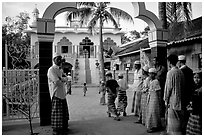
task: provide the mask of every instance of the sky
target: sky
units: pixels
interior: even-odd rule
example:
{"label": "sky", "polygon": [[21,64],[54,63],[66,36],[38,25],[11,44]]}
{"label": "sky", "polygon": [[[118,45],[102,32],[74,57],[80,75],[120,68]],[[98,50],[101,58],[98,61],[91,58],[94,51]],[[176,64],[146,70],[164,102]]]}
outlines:
{"label": "sky", "polygon": [[[35,7],[37,7],[40,13],[39,16],[41,18],[43,14],[46,9],[52,2],[50,1],[46,2],[35,0],[37,2],[31,1],[23,1],[11,2],[9,0],[1,2],[2,6],[2,23],[4,23],[5,17],[9,16],[12,17],[18,16],[20,12],[25,12],[29,13],[30,17],[32,17],[32,12]],[[143,31],[144,29],[147,25],[144,21],[140,20],[141,19],[134,18],[134,24],[132,24],[127,22],[121,21],[121,26],[122,30],[127,31],[133,30],[137,30],[139,32]],[[109,6],[119,8],[127,12],[128,13],[133,17],[134,13],[133,7],[131,3],[134,0],[130,1],[126,0],[126,1],[113,0],[109,0],[110,3],[111,1],[111,5]],[[196,1],[198,2],[192,2],[192,7],[193,19],[202,16],[202,2]],[[158,16],[158,2],[151,2],[145,1],[145,3],[146,9],[152,12],[157,16]],[[63,26],[66,24],[64,18],[65,18],[63,13],[54,18],[56,19],[56,26]],[[59,1],[55,1],[53,2],[57,2]],[[64,0],[59,0],[62,1]]]}

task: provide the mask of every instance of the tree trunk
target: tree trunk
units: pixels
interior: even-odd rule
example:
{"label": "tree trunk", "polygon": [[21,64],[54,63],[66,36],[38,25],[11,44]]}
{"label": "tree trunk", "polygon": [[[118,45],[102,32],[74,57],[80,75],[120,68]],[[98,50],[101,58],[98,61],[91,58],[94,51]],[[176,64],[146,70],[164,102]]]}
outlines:
{"label": "tree trunk", "polygon": [[100,28],[99,32],[100,40],[100,48],[98,49],[100,49],[99,53],[100,57],[99,56],[100,60],[100,68],[102,81],[105,81],[105,77],[104,62],[103,48],[103,44],[102,29],[103,26],[102,17],[100,17]]}
{"label": "tree trunk", "polygon": [[166,9],[166,2],[159,2],[159,7],[158,5],[159,9],[159,18],[162,22],[162,27],[163,29],[167,29],[167,22]]}

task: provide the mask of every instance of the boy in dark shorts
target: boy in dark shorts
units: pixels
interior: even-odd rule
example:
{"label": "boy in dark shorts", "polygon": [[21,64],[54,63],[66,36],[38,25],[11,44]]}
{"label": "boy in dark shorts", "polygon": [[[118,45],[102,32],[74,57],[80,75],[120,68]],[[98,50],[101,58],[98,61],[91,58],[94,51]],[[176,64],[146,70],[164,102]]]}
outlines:
{"label": "boy in dark shorts", "polygon": [[119,89],[119,86],[116,80],[112,79],[112,74],[111,72],[107,72],[105,76],[106,76],[106,88],[108,95],[108,100],[107,104],[108,108],[108,112],[107,112],[109,117],[111,117],[111,113],[113,115],[115,120],[119,121],[120,120],[119,116],[119,112],[118,114],[115,104],[115,99],[117,98],[117,94]]}

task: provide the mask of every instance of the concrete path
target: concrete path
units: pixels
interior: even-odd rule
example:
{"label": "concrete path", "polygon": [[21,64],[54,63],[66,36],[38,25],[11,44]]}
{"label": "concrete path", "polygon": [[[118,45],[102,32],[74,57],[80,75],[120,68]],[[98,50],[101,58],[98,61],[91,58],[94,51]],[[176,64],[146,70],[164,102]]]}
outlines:
{"label": "concrete path", "polygon": [[[130,113],[131,108],[133,92],[131,90],[127,91],[128,101],[127,114],[129,115],[126,117],[122,117],[120,121],[116,121],[111,118],[107,117],[106,111],[108,110],[106,105],[103,106],[99,104],[99,101],[101,96],[98,92],[98,87],[88,87],[88,91],[86,96],[84,98],[82,88],[72,88],[72,95],[68,95],[67,97],[70,116],[69,126],[70,130],[69,134],[72,135],[147,135],[146,128],[142,125],[133,123],[138,119]],[[29,135],[29,127],[27,121],[3,122],[2,127],[2,135]],[[38,133],[41,135],[51,135],[52,131],[51,126],[39,126],[39,118],[33,121],[34,132]],[[158,135],[162,133],[162,131],[160,132],[151,133],[151,134]]]}

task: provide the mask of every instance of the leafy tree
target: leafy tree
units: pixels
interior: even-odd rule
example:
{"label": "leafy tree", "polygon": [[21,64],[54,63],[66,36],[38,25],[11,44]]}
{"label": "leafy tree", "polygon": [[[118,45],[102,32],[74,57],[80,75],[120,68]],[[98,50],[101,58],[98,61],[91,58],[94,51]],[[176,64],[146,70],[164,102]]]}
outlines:
{"label": "leafy tree", "polygon": [[79,2],[78,5],[78,10],[73,12],[68,12],[67,15],[67,21],[69,22],[73,19],[77,18],[81,20],[80,21],[81,25],[87,25],[89,30],[91,34],[95,33],[95,32],[94,28],[97,26],[97,22],[99,24],[99,28],[100,46],[100,63],[102,75],[102,80],[105,81],[104,59],[103,52],[103,45],[102,29],[104,25],[104,22],[108,23],[112,21],[113,25],[116,29],[118,28],[118,24],[116,20],[120,18],[128,21],[133,22],[133,20],[131,16],[127,13],[124,11],[113,7],[109,7],[110,2]]}
{"label": "leafy tree", "polygon": [[140,38],[140,33],[135,30],[133,30],[123,35],[122,36],[122,44],[129,42],[133,40],[135,40],[139,38]]}
{"label": "leafy tree", "polygon": [[30,51],[30,45],[29,47],[30,41],[30,36],[23,32],[27,27],[29,18],[29,14],[25,12],[22,12],[14,18],[8,17],[5,18],[6,23],[2,25],[2,34],[3,60],[3,66],[5,66],[5,45],[7,45],[8,61],[8,67],[9,69],[24,68],[28,68],[30,67],[30,63],[27,59],[30,54],[29,49]]}

